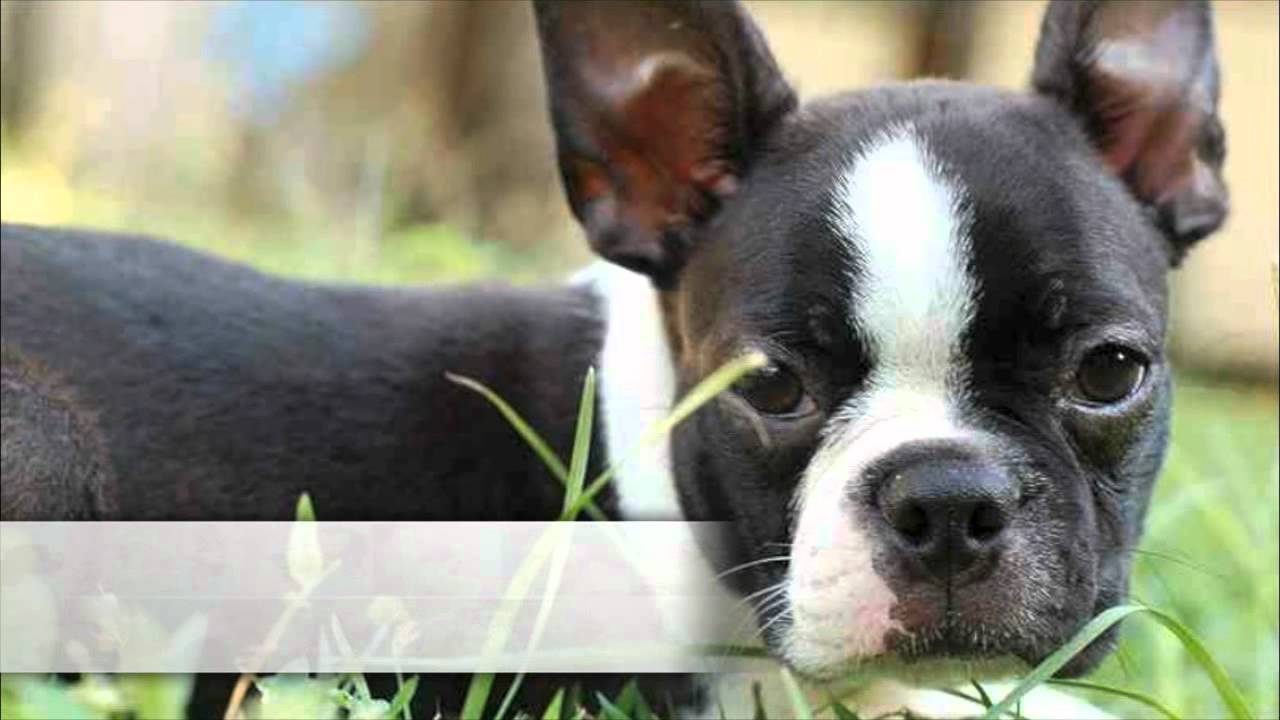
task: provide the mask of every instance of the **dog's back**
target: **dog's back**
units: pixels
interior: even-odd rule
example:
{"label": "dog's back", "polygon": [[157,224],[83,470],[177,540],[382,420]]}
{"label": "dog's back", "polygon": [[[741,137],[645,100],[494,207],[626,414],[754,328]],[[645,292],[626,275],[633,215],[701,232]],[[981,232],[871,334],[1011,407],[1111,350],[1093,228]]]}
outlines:
{"label": "dog's back", "polygon": [[[5,453],[5,519],[82,517],[238,519],[287,518],[300,492],[310,492],[328,519],[521,519],[553,517],[560,501],[560,487],[479,396],[446,381],[445,371],[469,375],[492,385],[565,452],[580,379],[596,353],[599,331],[591,311],[595,299],[586,289],[526,290],[507,288],[420,291],[312,284],[279,279],[170,244],[142,238],[9,226],[3,228],[3,337],[5,349]],[[54,458],[77,473],[58,472],[60,487],[49,487],[41,461]],[[522,402],[537,380],[538,403]],[[556,367],[537,367],[536,358],[555,358]],[[40,483],[38,503],[23,500]],[[129,478],[108,489],[109,478]]]}

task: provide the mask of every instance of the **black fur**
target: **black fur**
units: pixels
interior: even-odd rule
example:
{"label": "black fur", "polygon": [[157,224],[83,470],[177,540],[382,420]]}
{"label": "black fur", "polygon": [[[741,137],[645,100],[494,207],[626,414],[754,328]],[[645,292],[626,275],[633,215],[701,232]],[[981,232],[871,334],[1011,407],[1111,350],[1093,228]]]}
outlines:
{"label": "black fur", "polygon": [[[87,516],[102,519],[289,519],[300,492],[309,492],[323,519],[545,519],[557,516],[563,497],[561,486],[484,398],[445,379],[448,371],[487,383],[544,433],[555,450],[567,458],[583,376],[598,352],[601,328],[589,290],[490,288],[411,290],[292,282],[162,242],[138,238],[17,226],[3,227],[3,306],[6,384],[5,423],[20,422],[27,412],[9,401],[9,376],[34,363],[67,386],[63,394],[102,436],[84,442],[106,449],[101,471],[83,473],[84,481],[117,485],[72,490]],[[34,506],[5,519],[56,519],[60,489],[45,487],[47,514]],[[6,487],[41,481],[39,473],[9,475],[10,446],[6,440]]]}

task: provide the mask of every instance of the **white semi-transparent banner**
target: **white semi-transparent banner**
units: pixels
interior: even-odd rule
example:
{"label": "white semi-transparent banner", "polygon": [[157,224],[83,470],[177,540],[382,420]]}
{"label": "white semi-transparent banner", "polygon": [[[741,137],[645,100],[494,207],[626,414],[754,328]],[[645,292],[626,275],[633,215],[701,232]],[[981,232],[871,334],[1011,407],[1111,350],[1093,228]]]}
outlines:
{"label": "white semi-transparent banner", "polygon": [[0,672],[477,672],[709,672],[744,667],[745,659],[730,660],[708,648],[751,639],[754,627],[743,605],[720,588],[703,555],[715,527],[692,523],[130,522],[29,523],[0,522]]}

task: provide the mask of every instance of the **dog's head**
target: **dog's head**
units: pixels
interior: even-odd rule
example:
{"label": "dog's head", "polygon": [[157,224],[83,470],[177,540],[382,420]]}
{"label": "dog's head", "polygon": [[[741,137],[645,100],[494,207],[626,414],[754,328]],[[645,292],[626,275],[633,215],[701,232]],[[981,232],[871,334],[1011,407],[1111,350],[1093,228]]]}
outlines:
{"label": "dog's head", "polygon": [[[734,3],[542,3],[536,9],[560,162],[569,201],[598,254],[650,277],[660,292],[663,323],[680,391],[748,348],[763,351],[771,363],[698,412],[671,439],[672,464],[685,517],[731,521],[739,568],[728,579],[757,606],[764,638],[778,656],[807,675],[824,678],[860,664],[929,666],[921,660],[1036,663],[1126,592],[1130,560],[1166,444],[1171,384],[1164,349],[1167,273],[1191,245],[1220,226],[1228,205],[1220,173],[1224,151],[1209,8],[1203,3],[1055,3],[1045,18],[1028,94],[933,81],[880,88],[799,103],[748,15]],[[1106,642],[1095,644],[1068,669],[1083,672],[1105,653]]]}

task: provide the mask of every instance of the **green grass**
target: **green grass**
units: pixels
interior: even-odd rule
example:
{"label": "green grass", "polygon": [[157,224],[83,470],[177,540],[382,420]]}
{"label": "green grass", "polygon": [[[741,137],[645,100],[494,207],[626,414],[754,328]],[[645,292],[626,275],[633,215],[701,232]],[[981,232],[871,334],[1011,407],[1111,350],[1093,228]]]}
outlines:
{"label": "green grass", "polygon": [[[1135,558],[1132,598],[1167,611],[1191,627],[1242,690],[1257,717],[1280,717],[1278,605],[1278,558],[1277,401],[1274,389],[1235,387],[1184,376],[1177,388],[1171,449],[1154,497],[1141,552]],[[1127,622],[1119,650],[1090,680],[1144,691],[1184,717],[1226,717],[1212,685],[1177,640],[1151,623]],[[1122,703],[1116,707],[1127,716],[1160,717],[1156,710]]]}

